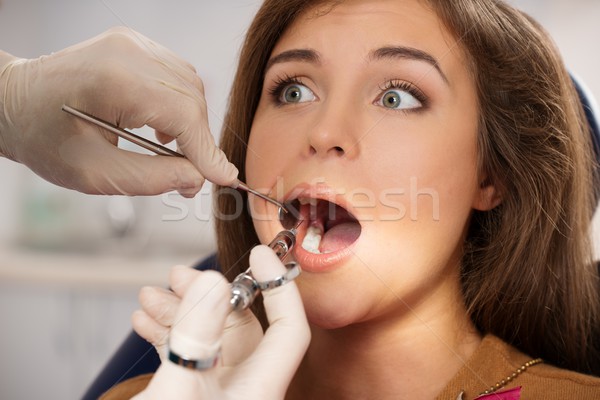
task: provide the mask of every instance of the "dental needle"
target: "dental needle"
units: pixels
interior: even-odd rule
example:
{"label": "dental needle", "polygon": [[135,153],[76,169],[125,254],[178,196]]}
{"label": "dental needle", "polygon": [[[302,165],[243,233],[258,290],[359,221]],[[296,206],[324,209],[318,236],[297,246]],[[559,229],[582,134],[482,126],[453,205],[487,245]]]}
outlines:
{"label": "dental needle", "polygon": [[[68,113],[105,129],[124,139],[156,154],[166,156],[185,158],[183,154],[144,138],[124,129],[118,127],[106,121],[66,105],[62,105],[62,110]],[[246,184],[238,179],[230,187],[234,189],[241,189],[277,206],[287,214],[289,212],[283,204],[251,188]]]}

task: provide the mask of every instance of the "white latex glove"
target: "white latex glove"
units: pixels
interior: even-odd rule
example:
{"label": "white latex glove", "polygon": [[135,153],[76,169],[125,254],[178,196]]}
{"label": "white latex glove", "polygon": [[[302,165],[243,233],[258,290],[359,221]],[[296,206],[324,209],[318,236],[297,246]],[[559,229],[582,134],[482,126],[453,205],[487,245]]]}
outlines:
{"label": "white latex glove", "polygon": [[[136,312],[133,317],[134,328],[141,336],[154,343],[164,360],[147,388],[134,399],[186,400],[190,399],[261,399],[268,400],[283,399],[289,384],[309,344],[310,332],[299,293],[295,284],[291,282],[273,290],[263,292],[265,306],[270,325],[263,337],[259,323],[249,311],[229,313],[230,286],[221,274],[211,271],[201,272],[176,266],[171,275],[171,282],[175,295],[162,289],[150,288],[143,289],[140,295],[143,310]],[[251,251],[250,264],[255,278],[260,281],[267,281],[283,274],[286,270],[271,249],[266,246],[258,246]],[[165,359],[166,344],[169,333],[173,350],[193,357],[204,358],[214,353],[215,349],[221,346],[222,355],[218,366],[204,371],[189,370]]]}
{"label": "white latex glove", "polygon": [[[15,58],[0,51],[0,155],[22,163],[47,180],[62,186],[93,194],[152,195],[175,189],[188,196],[192,196],[200,190],[205,178],[226,186],[235,181],[238,172],[216,145],[209,129],[203,86],[193,67],[162,46],[127,28],[114,28],[94,38],[51,55],[29,60]],[[125,128],[136,128],[147,125],[155,129],[158,138],[163,144],[176,138],[178,146],[188,159],[144,155],[117,149],[117,136],[61,111],[63,103]]]}

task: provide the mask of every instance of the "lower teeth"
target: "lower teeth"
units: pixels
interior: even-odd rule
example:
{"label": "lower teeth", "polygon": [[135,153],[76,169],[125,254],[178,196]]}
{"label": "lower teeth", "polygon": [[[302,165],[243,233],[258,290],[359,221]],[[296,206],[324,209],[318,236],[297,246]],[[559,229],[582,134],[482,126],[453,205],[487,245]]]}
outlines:
{"label": "lower teeth", "polygon": [[302,243],[302,248],[314,254],[321,254],[319,248],[320,242],[322,238],[322,231],[317,227],[313,226],[309,226],[307,230],[306,234]]}

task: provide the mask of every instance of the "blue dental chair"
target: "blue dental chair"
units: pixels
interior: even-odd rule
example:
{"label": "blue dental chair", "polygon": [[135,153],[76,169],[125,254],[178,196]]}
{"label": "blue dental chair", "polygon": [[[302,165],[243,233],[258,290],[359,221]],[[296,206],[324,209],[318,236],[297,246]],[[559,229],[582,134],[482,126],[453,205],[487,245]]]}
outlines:
{"label": "blue dental chair", "polygon": [[[142,338],[132,331],[117,350],[99,375],[94,381],[83,396],[83,400],[96,400],[105,392],[118,383],[136,376],[154,372],[160,364],[160,360],[153,346]],[[600,127],[599,123],[600,111],[591,94],[574,76],[572,78],[584,109],[591,130],[593,145],[597,161],[595,169],[596,175],[596,199],[600,199]],[[197,270],[220,270],[215,254],[195,265]]]}

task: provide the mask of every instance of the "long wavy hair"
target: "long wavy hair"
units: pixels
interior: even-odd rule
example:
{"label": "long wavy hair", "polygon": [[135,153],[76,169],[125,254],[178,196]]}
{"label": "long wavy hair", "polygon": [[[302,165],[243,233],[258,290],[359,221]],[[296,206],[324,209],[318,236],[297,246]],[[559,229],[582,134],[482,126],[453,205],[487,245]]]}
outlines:
{"label": "long wavy hair", "polygon": [[[474,212],[469,228],[461,267],[463,293],[471,318],[480,331],[494,334],[533,357],[540,357],[558,366],[587,373],[600,374],[600,355],[595,338],[600,337],[600,287],[597,270],[593,262],[589,234],[595,202],[593,196],[593,162],[589,131],[582,108],[569,76],[549,35],[534,21],[522,12],[498,0],[421,0],[433,9],[464,50],[476,86],[479,103],[478,165],[480,176],[486,176],[502,193],[502,204],[489,212]],[[245,180],[246,148],[254,115],[260,98],[266,64],[277,41],[299,15],[325,4],[335,7],[341,1],[266,0],[258,12],[247,34],[231,93],[221,141],[222,149],[240,171],[240,179]],[[238,219],[218,218],[216,222],[219,261],[225,274],[231,279],[247,267],[249,250],[259,243],[248,212],[244,210]],[[235,215],[239,206],[239,196],[217,185],[216,210],[220,215]],[[263,306],[258,302],[253,310],[265,324]]]}

